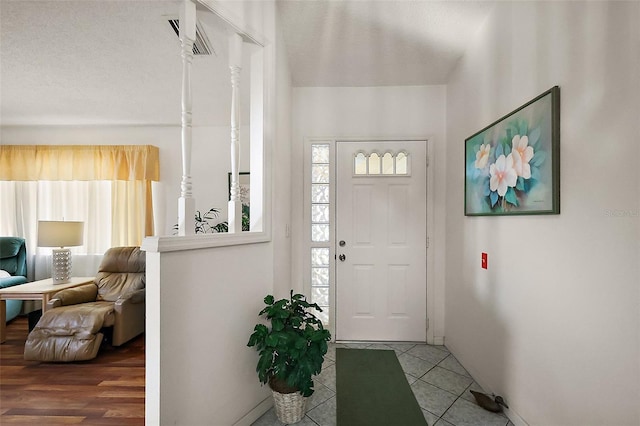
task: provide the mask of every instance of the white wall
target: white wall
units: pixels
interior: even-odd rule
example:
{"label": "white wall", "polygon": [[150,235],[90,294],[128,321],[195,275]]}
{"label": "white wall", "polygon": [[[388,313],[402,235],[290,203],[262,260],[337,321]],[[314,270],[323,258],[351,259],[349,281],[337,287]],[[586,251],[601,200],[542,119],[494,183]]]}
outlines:
{"label": "white wall", "polygon": [[[2,126],[0,130],[0,143],[7,145],[12,144],[71,145],[75,144],[112,145],[148,144],[160,147],[160,184],[154,194],[160,211],[155,213],[158,220],[156,227],[158,235],[171,235],[173,225],[177,223],[177,209],[182,171],[181,160],[181,130],[179,126]],[[228,173],[230,169],[230,127],[195,126],[193,130],[192,143],[192,166],[193,192],[196,203],[196,209],[204,212],[213,207],[221,208],[220,220],[226,220],[228,195]],[[241,152],[240,171],[249,171],[249,127],[244,125],[241,129]]]}
{"label": "white wall", "polygon": [[278,298],[287,297],[292,286],[291,279],[291,179],[291,78],[289,70],[287,55],[281,31],[277,31],[278,41],[276,55],[277,67],[276,86],[278,111],[285,112],[278,115],[277,132],[273,145],[272,190],[272,210],[273,214],[272,229],[272,234],[274,249],[274,295]]}
{"label": "white wall", "polygon": [[301,251],[302,243],[309,233],[303,226],[303,141],[309,137],[386,137],[390,138],[413,137],[427,137],[434,147],[434,157],[432,163],[435,169],[435,193],[434,197],[435,235],[431,236],[431,248],[434,252],[434,282],[428,284],[434,286],[435,299],[433,312],[429,312],[430,322],[434,335],[441,339],[444,334],[444,272],[445,174],[446,142],[445,133],[446,88],[442,86],[407,86],[399,87],[321,88],[293,88],[292,177],[292,222],[293,226],[292,275],[295,289],[302,292],[304,283],[311,279],[303,276],[303,263],[306,259]]}
{"label": "white wall", "polygon": [[[265,47],[265,175],[273,187],[266,191],[274,199],[266,204],[274,207],[264,215],[272,221],[272,241],[255,244],[173,251],[162,251],[163,243],[172,244],[186,242],[194,247],[204,247],[206,240],[223,236],[169,237],[145,240],[148,250],[147,283],[147,350],[146,423],[150,425],[249,425],[273,404],[268,387],[260,386],[255,369],[259,353],[246,346],[255,324],[259,322],[258,312],[262,309],[264,297],[278,287],[288,287],[288,240],[282,231],[289,219],[290,203],[288,188],[289,173],[286,168],[290,139],[290,87],[286,59],[275,24],[275,5],[271,2],[257,3],[264,23]],[[159,241],[157,250],[150,249],[153,241]],[[236,238],[243,239],[253,236],[245,233]],[[242,3],[249,9],[254,3]],[[281,164],[285,168],[276,170]]]}
{"label": "white wall", "polygon": [[[272,244],[255,244],[251,245],[161,253],[147,253],[147,365],[146,424],[192,426],[209,425],[233,425],[271,395],[266,386],[261,387],[256,374],[257,352],[246,345],[255,325],[259,321],[257,314],[262,309],[264,296],[272,291]],[[249,259],[252,267],[246,267]]]}
{"label": "white wall", "polygon": [[[640,421],[639,265],[640,217],[639,130],[640,106],[640,43],[637,22],[640,17],[640,2],[499,2],[447,86],[447,168],[446,344],[485,389],[505,396],[516,424],[545,425],[638,425]],[[488,217],[463,217],[463,177],[464,139],[554,85],[561,87],[561,212],[560,216]],[[489,270],[480,269],[480,252],[488,252]]]}

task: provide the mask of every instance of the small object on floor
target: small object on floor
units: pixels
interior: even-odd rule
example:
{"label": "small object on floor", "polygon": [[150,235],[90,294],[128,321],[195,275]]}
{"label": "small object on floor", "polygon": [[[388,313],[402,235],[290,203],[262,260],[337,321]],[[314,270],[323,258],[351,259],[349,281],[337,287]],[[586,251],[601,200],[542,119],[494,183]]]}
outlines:
{"label": "small object on floor", "polygon": [[495,396],[494,399],[487,395],[483,393],[470,390],[476,401],[479,406],[489,411],[498,413],[503,411],[503,406],[509,408],[501,396]]}

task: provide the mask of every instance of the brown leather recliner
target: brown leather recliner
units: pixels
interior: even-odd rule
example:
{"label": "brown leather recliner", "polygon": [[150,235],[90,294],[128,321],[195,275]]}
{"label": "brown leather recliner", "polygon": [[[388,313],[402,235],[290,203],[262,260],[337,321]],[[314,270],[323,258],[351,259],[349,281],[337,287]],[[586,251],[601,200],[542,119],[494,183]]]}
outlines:
{"label": "brown leather recliner", "polygon": [[92,283],[60,291],[48,302],[47,310],[29,335],[25,344],[24,358],[28,360],[61,362],[87,360],[95,358],[103,338],[102,328],[113,327],[112,346],[119,346],[143,332],[145,328],[145,253],[137,247],[116,247],[107,250],[99,267],[99,272]]}

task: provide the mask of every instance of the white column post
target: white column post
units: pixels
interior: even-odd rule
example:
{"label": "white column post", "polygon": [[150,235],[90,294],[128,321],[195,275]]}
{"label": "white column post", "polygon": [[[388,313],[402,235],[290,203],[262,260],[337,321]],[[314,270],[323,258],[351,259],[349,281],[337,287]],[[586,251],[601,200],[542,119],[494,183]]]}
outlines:
{"label": "white column post", "polygon": [[239,89],[240,81],[240,75],[242,64],[242,46],[243,42],[242,37],[236,33],[229,36],[229,66],[231,74],[232,97],[231,114],[231,177],[230,200],[228,204],[228,233],[238,233],[242,231],[242,206],[240,198],[239,177],[240,142],[239,138],[240,126],[240,93]]}
{"label": "white column post", "polygon": [[178,234],[182,236],[194,234],[195,200],[192,195],[191,158],[192,136],[192,107],[191,84],[191,65],[193,57],[193,46],[196,35],[196,7],[194,2],[190,0],[184,0],[181,9],[179,24],[179,30],[182,50],[181,52],[183,68],[182,83],[182,131],[181,135],[182,161],[181,195],[179,199],[178,214]]}

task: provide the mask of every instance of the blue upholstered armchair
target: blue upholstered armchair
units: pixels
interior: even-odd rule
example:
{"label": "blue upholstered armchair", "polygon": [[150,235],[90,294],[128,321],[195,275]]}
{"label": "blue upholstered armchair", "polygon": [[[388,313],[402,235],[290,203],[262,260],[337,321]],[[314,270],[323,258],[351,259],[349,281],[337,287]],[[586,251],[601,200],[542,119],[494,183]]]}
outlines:
{"label": "blue upholstered armchair", "polygon": [[[0,237],[0,269],[7,272],[12,276],[0,278],[0,288],[5,288],[25,283],[27,282],[27,274],[26,247],[24,238],[14,237]],[[19,314],[22,307],[22,300],[6,300],[6,318],[8,322]]]}

